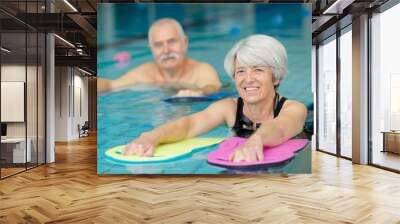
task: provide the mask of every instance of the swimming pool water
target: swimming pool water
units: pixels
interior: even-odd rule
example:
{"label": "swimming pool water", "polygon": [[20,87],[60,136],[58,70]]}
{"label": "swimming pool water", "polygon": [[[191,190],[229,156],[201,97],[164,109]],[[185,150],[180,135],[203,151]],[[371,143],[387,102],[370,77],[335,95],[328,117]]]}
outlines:
{"label": "swimming pool water", "polygon": [[[224,91],[235,91],[234,85],[223,69],[223,60],[228,50],[240,39],[248,35],[256,33],[263,33],[277,38],[286,46],[289,60],[288,73],[286,77],[279,87],[279,92],[286,97],[298,100],[307,105],[312,103],[311,82],[311,51],[310,10],[306,7],[301,5],[285,7],[259,5],[249,4],[227,7],[221,4],[212,4],[202,5],[194,4],[177,6],[168,4],[159,5],[145,4],[128,6],[124,4],[100,4],[98,12],[98,73],[100,78],[115,79],[140,64],[152,60],[152,55],[147,46],[147,29],[154,19],[164,17],[172,17],[177,19],[182,23],[189,38],[189,56],[195,59],[208,62],[215,67],[225,85]],[[167,103],[160,100],[172,93],[170,91],[156,87],[134,86],[127,89],[98,96],[98,174],[119,174],[130,173],[141,174],[200,173],[204,174],[219,173],[229,173],[230,171],[206,164],[206,155],[217,147],[215,145],[193,155],[193,159],[155,165],[128,165],[110,161],[105,158],[104,154],[107,149],[119,145],[128,143],[142,132],[149,130],[168,121],[205,109],[211,102],[180,103]],[[269,172],[311,172],[311,151],[307,149],[301,152],[291,164]],[[229,128],[223,125],[204,135],[206,137],[223,137],[230,136]],[[129,54],[131,59],[121,64],[113,59],[115,55],[124,51]]]}

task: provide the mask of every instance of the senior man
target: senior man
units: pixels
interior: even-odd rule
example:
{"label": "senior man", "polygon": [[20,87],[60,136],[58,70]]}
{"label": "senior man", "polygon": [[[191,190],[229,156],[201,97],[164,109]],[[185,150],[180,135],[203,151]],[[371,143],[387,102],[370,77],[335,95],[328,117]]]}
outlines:
{"label": "senior man", "polygon": [[148,36],[149,46],[152,52],[154,58],[154,62],[150,62],[140,65],[119,78],[115,80],[98,79],[98,92],[110,91],[137,84],[143,84],[164,86],[173,88],[178,90],[176,96],[197,96],[208,95],[216,92],[222,87],[217,72],[210,64],[187,57],[188,39],[181,26],[175,19],[165,18],[155,21],[149,29]]}

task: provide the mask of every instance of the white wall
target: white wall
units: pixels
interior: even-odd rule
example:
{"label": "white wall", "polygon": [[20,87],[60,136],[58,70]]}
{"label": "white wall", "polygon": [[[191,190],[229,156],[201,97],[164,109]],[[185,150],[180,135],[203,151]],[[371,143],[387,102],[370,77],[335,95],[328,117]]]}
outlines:
{"label": "white wall", "polygon": [[[67,67],[56,67],[56,89],[55,100],[56,114],[55,112],[56,120],[56,130],[55,141],[67,141],[79,138],[78,128],[78,124],[83,125],[88,119],[88,78],[82,75],[85,75],[75,68]],[[79,108],[80,104],[82,108],[80,113]]]}
{"label": "white wall", "polygon": [[69,73],[69,69],[66,67],[56,67],[55,70],[55,141],[68,141],[68,115],[69,117],[68,110],[69,105],[68,101],[69,99],[68,92],[68,88],[70,81]]}
{"label": "white wall", "polygon": [[[26,75],[25,69],[25,65],[2,65],[1,68],[1,76],[2,81],[20,81],[25,82],[25,73]],[[32,67],[28,66],[28,69],[32,69]]]}
{"label": "white wall", "polygon": [[[77,127],[79,123],[81,127],[85,122],[86,121],[88,121],[88,77],[83,75],[85,74],[79,71],[80,70],[75,70],[75,80],[74,84],[76,88],[74,89],[80,88],[81,94],[80,92],[81,98],[80,96],[81,113],[77,110],[77,107],[75,107],[75,117],[73,125],[73,136],[78,139],[79,135]],[[75,104],[79,104],[76,100],[78,100],[79,99],[75,95]],[[79,93],[75,92],[75,94]]]}
{"label": "white wall", "polygon": [[[1,81],[1,119],[2,122],[24,122],[25,120],[24,116],[24,112],[25,104],[24,106],[25,98],[25,82],[9,82]],[[35,107],[36,109],[36,104]]]}
{"label": "white wall", "polygon": [[[12,65],[8,65],[2,65],[1,68],[1,81],[12,81],[25,82],[26,68],[24,63],[24,65],[20,65],[16,64]],[[11,122],[13,123],[8,123],[8,136],[19,137],[25,136],[25,127],[24,122]],[[28,72],[34,68],[32,66],[28,66]],[[6,110],[8,108],[1,108],[2,110]]]}
{"label": "white wall", "polygon": [[[7,122],[7,137],[14,138],[23,138],[27,136],[31,143],[30,147],[32,152],[32,161],[36,163],[36,158],[39,158],[39,163],[44,163],[44,153],[45,148],[44,135],[45,134],[44,127],[45,123],[44,118],[44,83],[43,81],[44,75],[41,67],[32,66],[28,65],[27,67],[23,64],[3,64],[1,67],[2,82],[26,82],[26,106],[23,105],[20,112],[27,115],[26,121],[18,122]],[[6,110],[13,110],[12,108],[3,106],[1,109],[12,113],[14,112]],[[2,98],[7,97],[7,95],[2,95]],[[25,79],[27,76],[27,82]]]}
{"label": "white wall", "polygon": [[[36,67],[31,66],[27,66],[27,68],[25,67],[25,63],[24,65],[20,65],[16,64],[12,65],[8,65],[2,65],[1,68],[1,80],[4,81],[12,81],[25,82],[26,68],[28,72],[28,74],[31,74],[35,68]],[[7,136],[10,137],[25,137],[25,122],[7,122]],[[27,95],[30,96],[35,96],[36,98],[36,92],[34,93],[29,93],[28,91]],[[2,110],[6,110],[8,108],[1,108]],[[35,72],[36,74],[36,69]]]}

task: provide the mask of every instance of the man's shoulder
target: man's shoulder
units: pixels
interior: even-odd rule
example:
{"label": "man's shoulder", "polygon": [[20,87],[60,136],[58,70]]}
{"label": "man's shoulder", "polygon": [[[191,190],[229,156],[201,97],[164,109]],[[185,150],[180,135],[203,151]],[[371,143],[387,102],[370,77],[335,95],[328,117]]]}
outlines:
{"label": "man's shoulder", "polygon": [[145,63],[144,63],[138,66],[137,69],[139,69],[145,71],[150,71],[157,70],[157,66],[156,63],[152,62],[147,62]]}
{"label": "man's shoulder", "polygon": [[159,71],[157,65],[153,62],[149,62],[142,64],[136,67],[135,71],[142,74],[146,75],[147,77],[151,76],[155,74]]}
{"label": "man's shoulder", "polygon": [[205,68],[210,69],[214,69],[213,66],[206,62],[197,60],[191,59],[192,63],[192,66],[196,68],[200,68],[203,69]]}
{"label": "man's shoulder", "polygon": [[135,80],[135,82],[141,83],[148,82],[152,82],[157,71],[157,68],[156,68],[154,63],[150,62],[149,62],[147,63],[146,63],[139,65],[131,70],[122,77],[123,78],[128,79]]}
{"label": "man's shoulder", "polygon": [[203,73],[216,73],[216,71],[213,66],[206,62],[201,61],[192,59],[190,59],[190,63],[192,68],[193,73],[197,74],[199,73],[203,75],[205,74]]}

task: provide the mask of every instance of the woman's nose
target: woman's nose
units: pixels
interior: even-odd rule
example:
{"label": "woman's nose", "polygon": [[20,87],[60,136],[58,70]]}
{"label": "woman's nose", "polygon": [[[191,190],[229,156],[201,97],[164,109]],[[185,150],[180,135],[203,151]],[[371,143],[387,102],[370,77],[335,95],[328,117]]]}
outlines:
{"label": "woman's nose", "polygon": [[254,71],[250,70],[246,72],[245,81],[249,82],[254,81],[254,77],[253,72]]}

